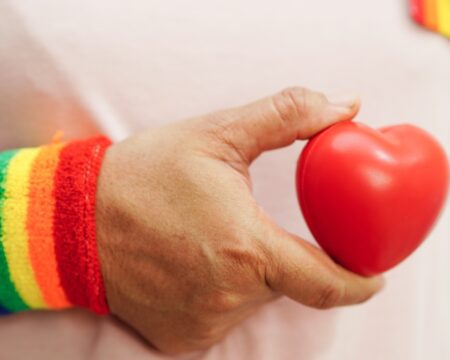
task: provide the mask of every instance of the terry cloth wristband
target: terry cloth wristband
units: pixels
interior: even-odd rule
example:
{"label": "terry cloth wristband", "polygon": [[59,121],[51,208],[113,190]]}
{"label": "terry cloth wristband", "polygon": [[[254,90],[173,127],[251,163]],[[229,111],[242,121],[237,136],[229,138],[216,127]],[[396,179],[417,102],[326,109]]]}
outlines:
{"label": "terry cloth wristband", "polygon": [[411,14],[414,20],[421,25],[431,30],[439,32],[448,37],[450,37],[450,0],[410,0],[410,4]]}
{"label": "terry cloth wristband", "polygon": [[106,137],[100,136],[94,138],[66,143],[56,143],[36,148],[30,148],[8,151],[0,153],[0,313],[11,312],[32,309],[60,309],[75,306],[87,308],[99,314],[105,314],[109,312],[106,300],[96,245],[95,206],[97,180],[101,164],[106,148],[112,143]]}

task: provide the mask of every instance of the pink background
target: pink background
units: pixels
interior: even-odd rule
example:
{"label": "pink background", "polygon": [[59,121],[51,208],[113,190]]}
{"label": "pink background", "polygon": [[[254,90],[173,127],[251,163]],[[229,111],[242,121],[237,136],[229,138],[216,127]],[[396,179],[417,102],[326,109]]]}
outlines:
{"label": "pink background", "polygon": [[[450,153],[450,41],[417,27],[409,20],[406,1],[314,0],[182,1],[130,0],[58,1],[0,0],[0,140],[2,148],[39,144],[50,139],[56,129],[63,129],[68,136],[81,136],[100,130],[119,140],[141,128],[154,127],[188,117],[243,103],[292,85],[302,85],[326,92],[355,92],[362,95],[363,105],[358,120],[374,127],[407,122],[423,127],[435,135]],[[323,311],[311,310],[284,298],[265,307],[256,315],[234,330],[226,340],[204,353],[186,355],[180,358],[223,359],[317,359],[322,360],[351,359],[450,359],[450,216],[447,210],[425,244],[407,261],[387,274],[387,288],[367,304],[337,310]],[[0,359],[87,359],[162,359],[128,331],[109,318],[100,319],[79,310],[62,313],[28,313],[0,319]],[[257,160],[252,170],[256,198],[282,226],[312,240],[298,209],[293,184],[295,162],[302,144],[297,143],[289,148],[268,153]]]}

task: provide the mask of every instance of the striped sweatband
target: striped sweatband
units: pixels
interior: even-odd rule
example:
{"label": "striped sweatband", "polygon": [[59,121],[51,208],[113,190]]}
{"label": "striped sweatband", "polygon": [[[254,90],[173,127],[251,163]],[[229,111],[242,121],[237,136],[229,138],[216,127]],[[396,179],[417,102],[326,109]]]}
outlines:
{"label": "striped sweatband", "polygon": [[87,308],[99,314],[105,314],[109,312],[106,300],[97,251],[95,221],[95,204],[97,180],[104,153],[110,142],[106,137],[99,136],[93,138],[65,143],[55,143],[37,148],[30,148],[8,151],[0,153],[0,313],[21,311],[31,309],[61,309],[74,306]]}

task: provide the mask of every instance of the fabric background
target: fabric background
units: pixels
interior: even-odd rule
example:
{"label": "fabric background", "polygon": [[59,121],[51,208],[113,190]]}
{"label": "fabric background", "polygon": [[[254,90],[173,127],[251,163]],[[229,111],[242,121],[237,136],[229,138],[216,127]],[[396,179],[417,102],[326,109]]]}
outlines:
{"label": "fabric background", "polygon": [[[358,120],[374,127],[407,122],[423,127],[436,136],[450,154],[450,41],[413,25],[408,16],[407,1],[318,0],[314,1],[292,0],[263,1],[215,0],[182,1],[130,0],[58,1],[0,0],[0,143],[2,148],[39,144],[49,140],[56,129],[63,129],[67,136],[78,137],[102,130],[118,140],[140,129],[154,127],[221,108],[238,105],[292,85],[302,85],[330,93],[347,91],[361,93],[363,104]],[[232,332],[224,341],[206,352],[186,355],[178,358],[225,359],[317,359],[321,360],[360,359],[450,359],[450,261],[450,215],[448,209],[425,244],[408,260],[387,274],[387,288],[367,304],[343,309],[324,311],[310,310],[285,298],[267,306]],[[164,359],[147,347],[131,332],[109,318],[100,319],[78,310],[61,313],[27,313],[0,319],[0,359],[52,359]],[[263,155],[252,168],[255,194],[259,202],[285,228],[312,240],[298,209],[293,182],[296,159],[303,143],[296,143],[290,147]]]}

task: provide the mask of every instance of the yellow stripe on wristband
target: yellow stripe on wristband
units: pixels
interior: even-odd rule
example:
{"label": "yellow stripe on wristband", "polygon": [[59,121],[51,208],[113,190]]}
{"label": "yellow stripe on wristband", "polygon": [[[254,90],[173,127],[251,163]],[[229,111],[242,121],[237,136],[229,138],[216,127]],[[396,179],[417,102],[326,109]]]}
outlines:
{"label": "yellow stripe on wristband", "polygon": [[39,153],[40,148],[22,149],[18,153],[10,162],[6,179],[4,199],[2,212],[3,224],[3,244],[10,273],[11,279],[14,283],[17,290],[22,299],[26,303],[32,308],[47,308],[33,271],[29,255],[27,223],[29,181],[30,172],[34,161]]}

